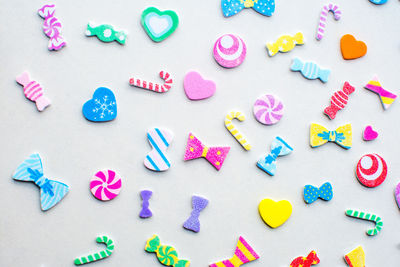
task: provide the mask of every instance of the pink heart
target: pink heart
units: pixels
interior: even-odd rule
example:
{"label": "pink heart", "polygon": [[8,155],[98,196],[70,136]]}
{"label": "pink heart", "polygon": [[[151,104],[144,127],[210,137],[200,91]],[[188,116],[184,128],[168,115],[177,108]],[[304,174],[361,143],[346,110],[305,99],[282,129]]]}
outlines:
{"label": "pink heart", "polygon": [[368,141],[376,139],[378,136],[378,132],[374,131],[372,128],[372,126],[368,125],[365,129],[363,133],[363,139],[366,141]]}
{"label": "pink heart", "polygon": [[200,100],[208,98],[214,95],[216,89],[216,85],[213,81],[209,80],[204,80],[198,72],[196,72],[192,71],[192,72],[187,73],[184,79],[184,89],[187,96],[190,100]]}

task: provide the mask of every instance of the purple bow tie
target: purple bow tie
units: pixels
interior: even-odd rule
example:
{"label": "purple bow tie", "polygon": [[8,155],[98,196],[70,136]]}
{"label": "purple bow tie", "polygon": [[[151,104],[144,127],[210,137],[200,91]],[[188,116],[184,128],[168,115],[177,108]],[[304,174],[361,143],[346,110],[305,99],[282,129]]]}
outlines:
{"label": "purple bow tie", "polygon": [[189,218],[187,219],[183,225],[184,228],[195,232],[199,232],[200,230],[200,223],[198,218],[200,214],[200,213],[208,204],[208,200],[199,196],[192,196],[192,205],[193,209],[191,214]]}
{"label": "purple bow tie", "polygon": [[149,207],[149,199],[150,199],[152,195],[152,191],[148,190],[142,190],[140,193],[141,197],[143,200],[142,205],[142,209],[139,214],[140,218],[148,218],[152,216],[152,212],[151,211],[148,207]]}

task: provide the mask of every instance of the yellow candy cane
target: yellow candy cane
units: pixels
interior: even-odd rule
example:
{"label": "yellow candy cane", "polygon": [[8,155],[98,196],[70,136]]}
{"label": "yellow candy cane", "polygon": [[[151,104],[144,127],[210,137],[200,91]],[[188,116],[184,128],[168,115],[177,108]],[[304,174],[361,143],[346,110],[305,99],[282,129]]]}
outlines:
{"label": "yellow candy cane", "polygon": [[248,143],[246,139],[232,123],[233,118],[234,119],[238,119],[240,121],[244,121],[245,119],[245,117],[241,112],[237,111],[233,111],[229,113],[228,113],[225,118],[225,125],[226,127],[229,131],[242,146],[245,150],[249,150],[251,149],[251,145]]}

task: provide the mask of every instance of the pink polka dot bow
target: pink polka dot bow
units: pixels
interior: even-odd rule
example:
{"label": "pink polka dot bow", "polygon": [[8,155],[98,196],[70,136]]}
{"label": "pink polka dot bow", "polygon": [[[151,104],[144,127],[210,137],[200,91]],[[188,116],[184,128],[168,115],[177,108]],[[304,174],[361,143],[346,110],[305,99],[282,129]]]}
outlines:
{"label": "pink polka dot bow", "polygon": [[191,133],[189,133],[184,159],[185,161],[188,160],[195,159],[203,157],[208,161],[219,171],[231,147],[207,147],[198,139]]}

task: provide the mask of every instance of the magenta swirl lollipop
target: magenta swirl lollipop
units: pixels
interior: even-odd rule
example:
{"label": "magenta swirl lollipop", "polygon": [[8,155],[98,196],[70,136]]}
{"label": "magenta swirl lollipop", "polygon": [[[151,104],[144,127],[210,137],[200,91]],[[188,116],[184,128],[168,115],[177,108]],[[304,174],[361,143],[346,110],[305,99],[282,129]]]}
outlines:
{"label": "magenta swirl lollipop", "polygon": [[253,111],[254,115],[257,120],[258,121],[263,124],[270,125],[274,124],[281,120],[282,117],[284,112],[284,107],[282,101],[277,97],[273,95],[268,95],[268,94],[262,96],[257,99],[253,107]]}
{"label": "magenta swirl lollipop", "polygon": [[233,68],[239,66],[244,60],[246,56],[246,46],[242,39],[238,36],[231,34],[226,34],[217,39],[215,43],[213,51],[214,57],[218,64],[226,68]]}
{"label": "magenta swirl lollipop", "polygon": [[90,189],[92,194],[98,199],[102,201],[106,201],[114,199],[120,192],[121,188],[121,180],[120,176],[111,170],[103,170],[96,173],[90,182]]}

